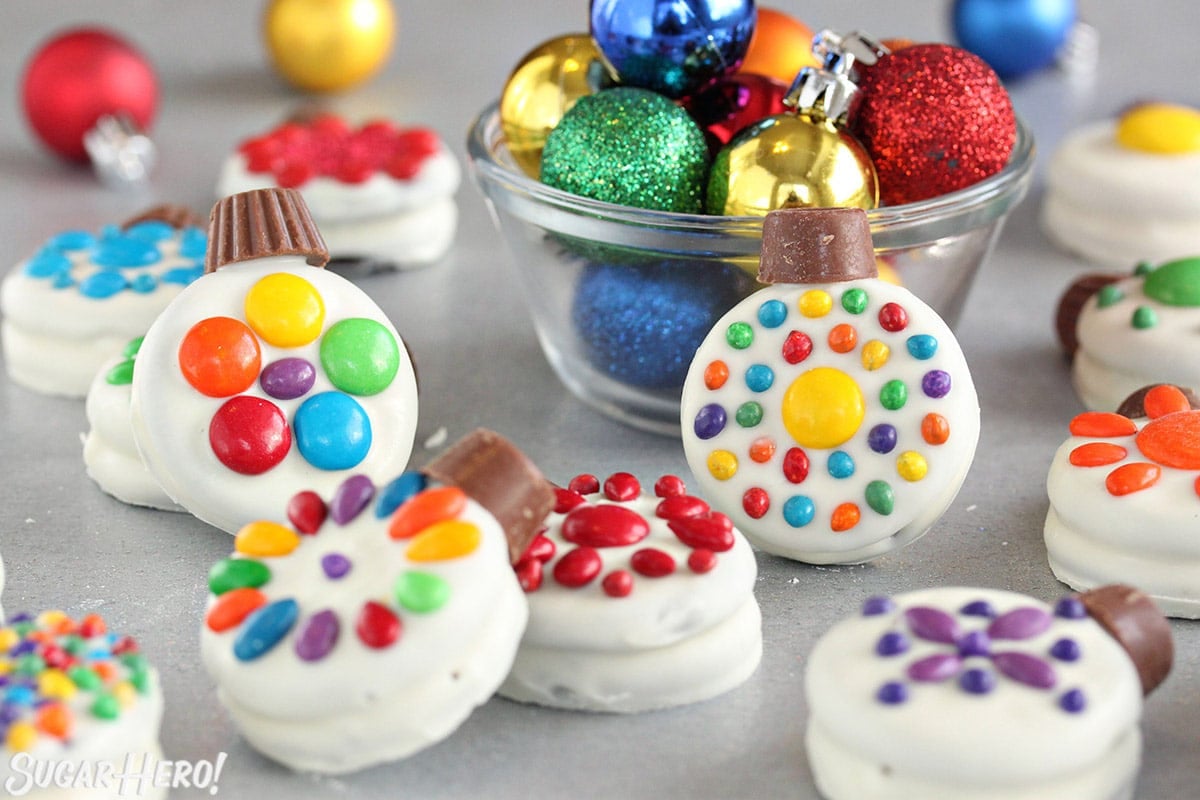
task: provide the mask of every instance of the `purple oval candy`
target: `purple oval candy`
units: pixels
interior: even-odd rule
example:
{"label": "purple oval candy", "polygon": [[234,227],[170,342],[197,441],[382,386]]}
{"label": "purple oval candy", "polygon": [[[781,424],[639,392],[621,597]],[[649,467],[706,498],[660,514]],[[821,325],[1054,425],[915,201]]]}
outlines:
{"label": "purple oval candy", "polygon": [[714,403],[703,406],[697,413],[694,422],[694,431],[697,437],[704,440],[712,438],[719,434],[725,427],[727,420],[727,413],[721,405]]}
{"label": "purple oval candy", "polygon": [[974,668],[965,671],[959,678],[959,685],[965,691],[972,694],[985,694],[995,689],[996,681],[994,674],[984,669]]}
{"label": "purple oval candy", "polygon": [[316,371],[313,365],[304,358],[288,357],[273,362],[264,367],[260,376],[260,384],[264,392],[272,398],[283,400],[289,400],[301,397],[309,392],[315,383]]}
{"label": "purple oval candy", "polygon": [[990,652],[991,643],[988,634],[982,631],[973,631],[963,635],[957,643],[959,655],[963,657],[978,656],[987,656]]}
{"label": "purple oval candy", "polygon": [[305,661],[314,661],[322,659],[333,649],[339,636],[340,626],[337,616],[332,610],[327,609],[310,616],[300,627],[295,644],[295,651],[298,657]]}
{"label": "purple oval candy", "polygon": [[957,623],[952,616],[938,609],[930,607],[912,607],[905,612],[905,616],[913,633],[920,638],[930,641],[948,644],[955,644],[959,635],[959,629]]}
{"label": "purple oval candy", "polygon": [[1021,640],[1030,638],[1046,631],[1052,625],[1052,619],[1049,614],[1041,609],[1032,607],[1023,607],[1005,613],[996,618],[988,627],[987,632],[993,639]]}
{"label": "purple oval candy", "polygon": [[359,474],[347,478],[336,490],[334,495],[329,504],[329,512],[332,519],[339,525],[346,525],[355,518],[368,506],[375,494],[375,487],[373,483],[367,476]]}
{"label": "purple oval candy", "polygon": [[882,614],[889,612],[895,608],[895,604],[890,598],[883,596],[873,596],[865,599],[861,613],[864,616],[870,616]]}
{"label": "purple oval candy", "polygon": [[881,656],[888,657],[900,654],[907,651],[910,646],[908,638],[901,632],[890,631],[882,635],[877,641],[875,649],[876,653]]}
{"label": "purple oval candy", "polygon": [[963,662],[957,655],[949,654],[935,654],[918,660],[909,665],[907,672],[908,676],[915,681],[930,682],[939,682],[953,677],[959,673]]}
{"label": "purple oval candy", "polygon": [[1051,656],[1058,660],[1070,662],[1078,660],[1082,654],[1081,648],[1077,641],[1071,638],[1065,637],[1056,641],[1051,647],[1049,652]]}
{"label": "purple oval candy", "polygon": [[350,570],[352,565],[349,559],[343,555],[338,553],[330,553],[322,557],[321,562],[322,569],[329,578],[336,580],[345,576]]}
{"label": "purple oval candy", "polygon": [[993,662],[998,670],[1011,679],[1031,687],[1045,689],[1053,687],[1057,681],[1057,677],[1053,668],[1050,664],[1038,657],[1018,652],[1005,652],[993,655]]}
{"label": "purple oval candy", "polygon": [[931,398],[941,398],[947,395],[951,389],[951,377],[949,373],[941,370],[931,370],[924,375],[922,381],[922,389],[925,395]]}

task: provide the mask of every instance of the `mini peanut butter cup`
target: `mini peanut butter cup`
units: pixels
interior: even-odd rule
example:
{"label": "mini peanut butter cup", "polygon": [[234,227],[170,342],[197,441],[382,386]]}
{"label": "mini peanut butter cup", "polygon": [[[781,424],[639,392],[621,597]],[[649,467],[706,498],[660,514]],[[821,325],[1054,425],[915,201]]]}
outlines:
{"label": "mini peanut butter cup", "polygon": [[511,563],[515,563],[528,548],[554,506],[555,496],[551,485],[532,462],[513,444],[497,433],[484,429],[477,429],[454,444],[421,470],[427,476],[442,483],[457,486],[492,513],[506,532]]}
{"label": "mini peanut butter cup", "polygon": [[878,273],[868,219],[864,210],[857,208],[788,208],[770,212],[764,219],[758,280],[765,284],[804,284],[838,282],[877,277]]}
{"label": "mini peanut butter cup", "polygon": [[1173,663],[1174,647],[1169,623],[1150,597],[1135,588],[1126,585],[1112,584],[1087,591],[1078,595],[1089,615],[1099,623],[1128,653],[1138,673],[1144,695],[1150,694],[1167,676]]}
{"label": "mini peanut butter cup", "polygon": [[177,204],[161,204],[147,209],[127,220],[121,225],[121,229],[127,229],[141,222],[157,221],[166,223],[177,229],[182,229],[186,227],[196,227],[201,228],[205,225],[202,217],[190,208]]}
{"label": "mini peanut butter cup", "polygon": [[324,266],[329,260],[328,249],[301,195],[293,189],[265,188],[227,196],[215,204],[210,215],[205,273],[211,273],[228,264],[281,255],[302,255],[313,266]]}
{"label": "mini peanut butter cup", "polygon": [[1090,273],[1079,277],[1070,284],[1060,299],[1056,309],[1055,324],[1056,331],[1061,347],[1068,356],[1073,356],[1078,347],[1078,340],[1076,332],[1077,323],[1083,307],[1090,298],[1105,286],[1122,279],[1125,275],[1114,273]]}

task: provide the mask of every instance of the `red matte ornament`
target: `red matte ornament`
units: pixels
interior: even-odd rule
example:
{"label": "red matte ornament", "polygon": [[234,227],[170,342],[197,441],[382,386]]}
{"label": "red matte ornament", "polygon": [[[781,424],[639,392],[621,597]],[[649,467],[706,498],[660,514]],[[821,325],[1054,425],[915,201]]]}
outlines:
{"label": "red matte ornament", "polygon": [[882,56],[877,63],[861,70],[859,107],[849,120],[850,131],[861,141],[874,162],[879,181],[881,205],[896,205],[920,201],[970,186],[1003,169],[1015,144],[1016,120],[1009,95],[996,74],[980,57],[962,49],[943,44],[918,44]]}
{"label": "red matte ornament", "polygon": [[78,28],[62,33],[41,46],[28,61],[22,83],[22,102],[27,119],[34,132],[46,147],[69,160],[86,163],[89,159],[82,137],[105,115],[127,115],[143,132],[149,128],[157,111],[158,95],[157,78],[150,64],[132,45],[108,31],[98,28]]}

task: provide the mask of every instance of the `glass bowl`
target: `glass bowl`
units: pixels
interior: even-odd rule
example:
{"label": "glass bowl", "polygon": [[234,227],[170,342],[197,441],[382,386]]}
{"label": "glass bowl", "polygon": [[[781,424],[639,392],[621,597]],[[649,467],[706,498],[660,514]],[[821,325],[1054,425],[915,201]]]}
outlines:
{"label": "glass bowl", "polygon": [[[583,401],[624,423],[678,437],[680,392],[690,361],[707,332],[728,309],[758,288],[756,276],[762,229],[762,218],[682,214],[625,207],[581,197],[546,186],[523,173],[506,147],[496,103],[477,116],[468,133],[467,147],[472,173],[507,244],[544,354],[564,384]],[[1019,119],[1017,139],[1009,164],[1002,171],[971,187],[922,202],[880,208],[868,212],[881,277],[899,282],[939,312],[952,328],[956,325],[976,273],[992,249],[1011,209],[1024,197],[1031,178],[1035,150],[1031,134]]]}

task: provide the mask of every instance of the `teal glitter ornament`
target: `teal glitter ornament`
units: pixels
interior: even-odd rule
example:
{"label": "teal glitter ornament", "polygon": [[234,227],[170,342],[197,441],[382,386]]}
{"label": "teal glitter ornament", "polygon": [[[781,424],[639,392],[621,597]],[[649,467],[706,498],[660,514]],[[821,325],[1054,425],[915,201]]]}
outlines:
{"label": "teal glitter ornament", "polygon": [[548,186],[601,201],[640,208],[685,213],[701,213],[710,155],[702,132],[687,112],[665,97],[648,90],[620,86],[580,98],[547,136],[542,158],[541,179]]}

